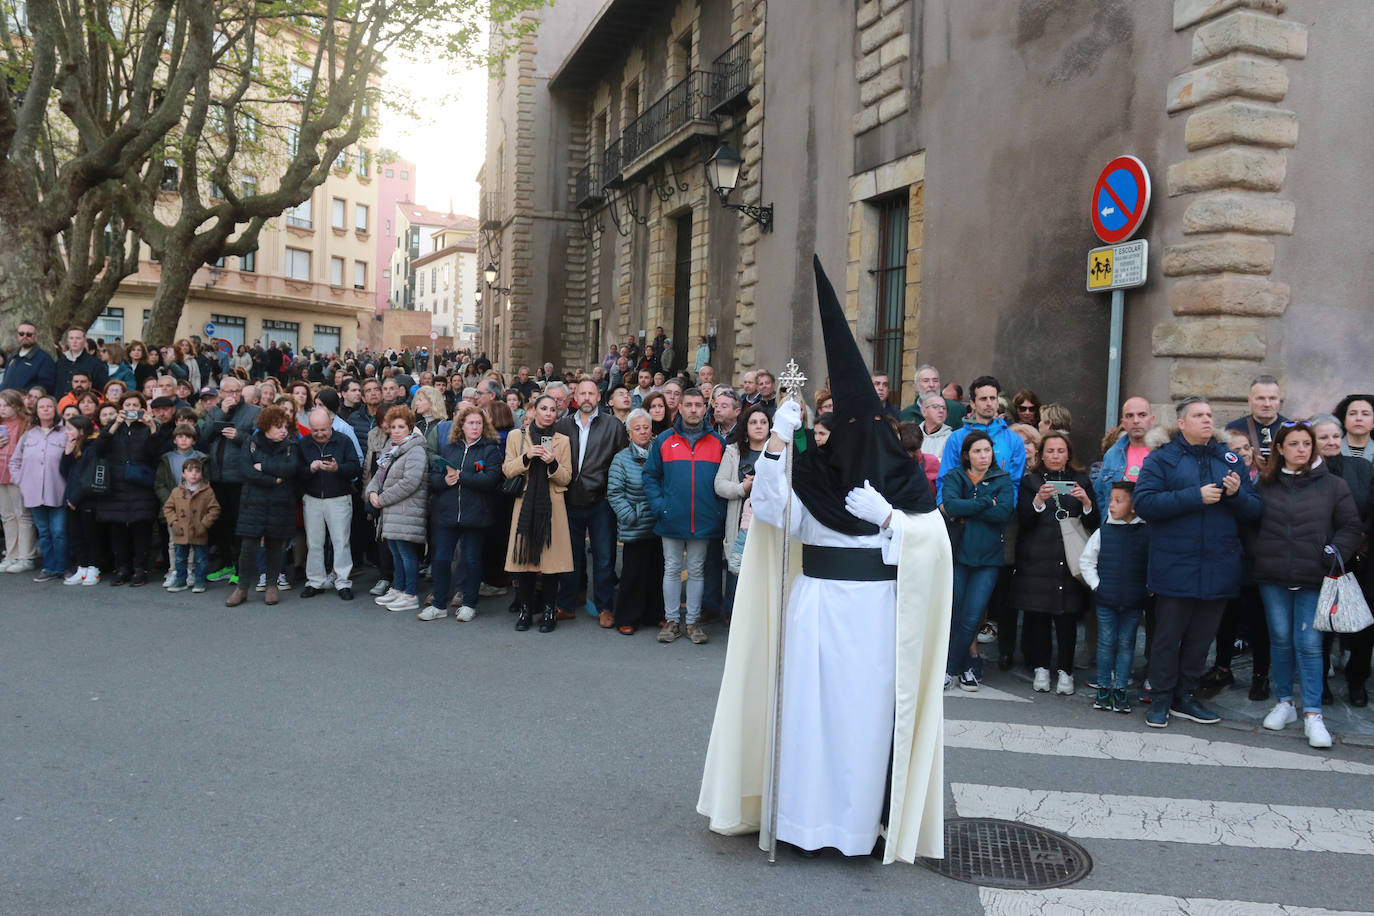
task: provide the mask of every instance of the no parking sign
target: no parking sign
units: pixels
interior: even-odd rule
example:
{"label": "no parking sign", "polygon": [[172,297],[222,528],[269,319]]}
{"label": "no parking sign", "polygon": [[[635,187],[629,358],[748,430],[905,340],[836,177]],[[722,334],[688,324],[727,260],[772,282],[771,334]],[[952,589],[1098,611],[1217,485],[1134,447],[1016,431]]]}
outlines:
{"label": "no parking sign", "polygon": [[1144,219],[1150,203],[1151,189],[1149,174],[1141,160],[1133,156],[1125,155],[1112,160],[1102,171],[1093,189],[1091,221],[1096,234],[1104,243],[1113,244],[1127,240],[1137,231]]}

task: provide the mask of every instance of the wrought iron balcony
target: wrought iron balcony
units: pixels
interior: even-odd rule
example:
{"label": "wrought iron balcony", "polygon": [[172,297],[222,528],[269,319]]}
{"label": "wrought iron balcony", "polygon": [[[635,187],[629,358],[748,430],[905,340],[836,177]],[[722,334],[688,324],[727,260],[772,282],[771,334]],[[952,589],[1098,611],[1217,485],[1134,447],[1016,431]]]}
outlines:
{"label": "wrought iron balcony", "polygon": [[621,170],[623,164],[622,157],[622,141],[618,139],[606,147],[603,159],[602,178],[604,188],[618,188],[622,185]]}
{"label": "wrought iron balcony", "polygon": [[623,161],[622,174],[628,179],[645,170],[655,162],[697,136],[717,136],[719,127],[711,114],[709,101],[715,76],[711,71],[693,70],[682,80],[673,86],[639,116],[626,126],[621,139]]}
{"label": "wrought iron balcony", "polygon": [[501,196],[499,192],[487,192],[482,194],[479,203],[479,221],[481,229],[498,229],[502,226],[501,205]]}
{"label": "wrought iron balcony", "polygon": [[728,108],[734,103],[746,101],[749,86],[750,38],[747,34],[714,60],[711,69],[713,77],[711,87],[709,106],[712,114]]}
{"label": "wrought iron balcony", "polygon": [[601,163],[595,162],[590,162],[579,171],[575,178],[575,189],[574,194],[575,206],[580,209],[593,208],[605,200]]}

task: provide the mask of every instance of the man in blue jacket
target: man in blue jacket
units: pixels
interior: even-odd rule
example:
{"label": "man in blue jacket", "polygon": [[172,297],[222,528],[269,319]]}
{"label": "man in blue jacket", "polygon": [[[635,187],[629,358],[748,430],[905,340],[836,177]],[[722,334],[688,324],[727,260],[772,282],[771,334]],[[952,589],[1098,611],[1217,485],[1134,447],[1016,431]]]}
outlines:
{"label": "man in blue jacket", "polygon": [[1148,400],[1142,397],[1130,397],[1123,403],[1121,415],[1122,434],[1118,440],[1104,455],[1094,486],[1098,506],[1105,506],[1109,504],[1112,485],[1119,481],[1135,482],[1138,478],[1145,459],[1151,450],[1144,440],[1155,421]]}
{"label": "man in blue jacket", "polygon": [[36,324],[29,321],[21,321],[17,328],[17,348],[10,356],[4,375],[4,389],[24,391],[35,386],[40,386],[50,394],[55,393],[56,375],[56,366],[51,356],[38,345]]}
{"label": "man in blue jacket", "polygon": [[699,388],[689,388],[683,393],[675,426],[661,433],[651,445],[642,475],[644,492],[657,520],[654,531],[663,539],[664,565],[663,591],[666,622],[658,635],[659,642],[671,643],[684,633],[679,618],[681,580],[684,552],[688,572],[685,633],[695,645],[709,641],[700,621],[706,562],[710,544],[723,538],[725,503],[715,494],[714,481],[724,453],[725,441],[709,429],[705,421],[706,402]]}
{"label": "man in blue jacket", "polygon": [[973,406],[972,414],[964,418],[963,426],[950,434],[946,440],[937,481],[937,503],[942,500],[944,478],[950,471],[961,467],[961,450],[964,439],[974,430],[986,432],[992,441],[994,449],[994,464],[1011,475],[1014,500],[1026,465],[1025,444],[1018,434],[1011,430],[1005,420],[998,416],[1000,384],[995,377],[982,376],[975,379],[969,388]]}
{"label": "man in blue jacket", "polygon": [[1213,439],[1213,417],[1209,402],[1203,397],[1189,397],[1177,404],[1178,432],[1172,442],[1147,456],[1134,489],[1136,513],[1151,525],[1147,588],[1157,596],[1149,669],[1151,704],[1146,724],[1158,728],[1166,727],[1171,714],[1204,724],[1217,723],[1221,717],[1197,701],[1194,696],[1227,600],[1239,594],[1242,581],[1242,550],[1237,523],[1257,521],[1263,508],[1237,455]]}

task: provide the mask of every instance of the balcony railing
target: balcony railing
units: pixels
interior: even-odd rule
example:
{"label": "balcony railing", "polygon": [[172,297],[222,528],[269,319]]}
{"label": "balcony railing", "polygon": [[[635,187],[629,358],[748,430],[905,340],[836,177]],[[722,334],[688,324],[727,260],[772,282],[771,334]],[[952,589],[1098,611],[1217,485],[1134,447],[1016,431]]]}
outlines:
{"label": "balcony railing", "polygon": [[479,215],[480,229],[499,229],[502,223],[501,208],[501,196],[499,192],[487,192],[482,194],[479,203]]}
{"label": "balcony railing", "polygon": [[578,172],[575,178],[575,201],[577,208],[584,209],[596,206],[604,200],[601,163],[591,162]]}
{"label": "balcony railing", "polygon": [[602,178],[604,183],[602,187],[611,188],[621,186],[622,150],[621,140],[618,139],[606,147],[603,160]]}
{"label": "balcony railing", "polygon": [[750,36],[745,36],[716,58],[711,67],[712,77],[709,106],[711,112],[715,113],[742,97],[747,96],[749,86]]}
{"label": "balcony railing", "polygon": [[714,75],[708,71],[694,69],[682,80],[669,89],[642,114],[627,125],[622,136],[623,163],[629,165],[661,143],[695,121],[707,121],[711,118],[708,100]]}

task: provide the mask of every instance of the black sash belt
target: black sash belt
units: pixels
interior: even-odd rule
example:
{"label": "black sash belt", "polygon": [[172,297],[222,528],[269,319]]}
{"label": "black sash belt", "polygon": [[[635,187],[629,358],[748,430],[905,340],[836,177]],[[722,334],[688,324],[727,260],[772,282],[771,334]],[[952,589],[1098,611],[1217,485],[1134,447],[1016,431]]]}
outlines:
{"label": "black sash belt", "polygon": [[811,578],[856,581],[891,581],[897,579],[897,567],[884,563],[882,550],[878,548],[852,548],[803,545],[803,573]]}

